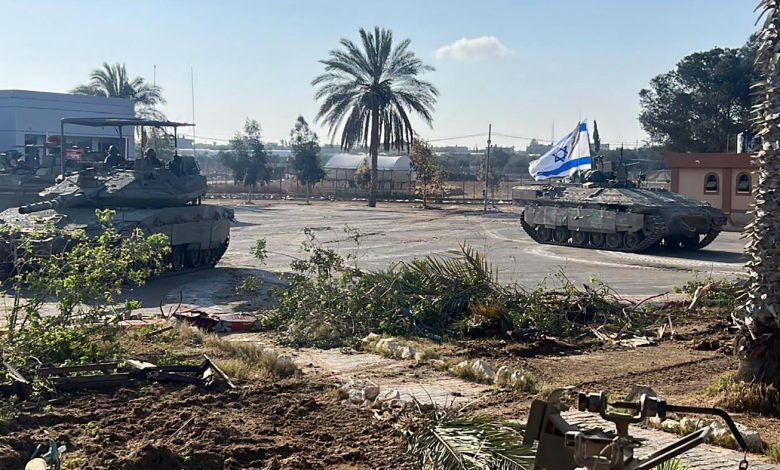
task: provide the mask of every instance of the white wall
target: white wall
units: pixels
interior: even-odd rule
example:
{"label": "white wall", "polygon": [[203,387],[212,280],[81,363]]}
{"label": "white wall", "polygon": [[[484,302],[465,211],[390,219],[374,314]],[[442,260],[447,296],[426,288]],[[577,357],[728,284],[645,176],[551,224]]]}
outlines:
{"label": "white wall", "polygon": [[[68,117],[108,118],[113,117],[134,117],[134,101],[130,99],[123,99],[66,94],[17,90],[0,90],[0,151],[12,149],[16,146],[24,146],[26,134],[47,135],[60,135],[60,119]],[[119,134],[115,128],[95,128],[68,125],[66,129],[66,136],[116,138]],[[123,137],[127,138],[129,150],[128,156],[132,158],[134,154],[134,136],[133,129],[128,127],[123,130]]]}

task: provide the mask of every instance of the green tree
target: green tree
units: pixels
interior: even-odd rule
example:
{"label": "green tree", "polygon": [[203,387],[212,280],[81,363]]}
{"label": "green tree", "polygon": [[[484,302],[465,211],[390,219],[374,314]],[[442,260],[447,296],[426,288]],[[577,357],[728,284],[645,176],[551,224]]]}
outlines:
{"label": "green tree", "polygon": [[[493,164],[493,148],[491,148],[491,159],[489,171],[487,188],[492,198],[499,189],[501,184],[506,178],[503,168]],[[477,175],[477,181],[485,181],[485,176],[486,154],[483,153],[480,159],[479,171]],[[505,160],[504,164],[506,164]]]}
{"label": "green tree", "polygon": [[780,92],[776,86],[780,76],[780,65],[777,61],[777,52],[780,48],[780,0],[763,0],[759,5],[760,14],[766,17],[763,28],[758,34],[759,48],[756,63],[758,79],[754,86],[757,103],[756,127],[762,142],[761,149],[756,157],[758,165],[757,183],[753,191],[755,202],[753,209],[753,221],[746,230],[748,238],[745,251],[748,259],[747,268],[750,274],[745,305],[735,317],[740,327],[735,344],[735,351],[740,359],[740,367],[735,378],[745,381],[759,381],[780,386],[780,273],[780,191],[780,147],[780,115],[776,113],[780,106]]}
{"label": "green tree", "polygon": [[[113,224],[115,211],[96,209],[96,215],[102,228],[101,235],[89,237],[84,230],[65,232],[45,223],[38,231],[22,231],[10,226],[0,226],[0,239],[12,254],[5,263],[11,276],[0,285],[13,300],[10,314],[5,325],[8,333],[0,338],[0,348],[4,360],[23,366],[33,356],[44,362],[70,362],[75,363],[100,360],[102,353],[118,347],[114,339],[121,312],[115,298],[126,284],[142,285],[150,275],[163,271],[165,255],[169,253],[168,238],[163,234],[146,235],[139,229],[121,234]],[[46,249],[40,241],[48,239],[62,240],[63,250]],[[56,312],[43,312],[44,304],[54,301]],[[137,307],[137,302],[125,302],[125,308]]]}
{"label": "green tree", "polygon": [[326,174],[319,161],[320,147],[317,135],[309,127],[303,116],[299,116],[294,127],[291,132],[291,140],[290,144],[294,158],[293,165],[296,177],[301,182],[306,185],[306,201],[308,205],[310,201],[310,190],[311,186],[323,180]]}
{"label": "green tree", "polygon": [[313,79],[312,86],[318,86],[315,97],[322,102],[316,119],[329,127],[329,134],[332,139],[341,126],[341,147],[347,151],[361,144],[369,147],[371,159],[371,181],[369,197],[369,207],[376,207],[377,159],[380,145],[386,150],[408,148],[414,136],[409,114],[416,113],[427,125],[432,126],[432,114],[438,92],[432,84],[419,78],[421,74],[434,70],[409,51],[410,39],[405,39],[394,48],[392,31],[376,27],[373,33],[360,29],[362,49],[348,39],[340,39],[342,49],[330,51],[330,58],[321,62],[325,67],[325,73]]}
{"label": "green tree", "polygon": [[432,191],[439,194],[443,191],[445,177],[445,173],[442,169],[435,154],[432,151],[428,143],[419,139],[414,139],[410,155],[412,162],[412,167],[416,174],[416,179],[422,186],[418,191],[423,195],[423,206],[427,208],[428,196]]}
{"label": "green tree", "polygon": [[371,172],[365,160],[363,160],[355,171],[353,179],[358,188],[364,189],[368,189],[371,185]]}
{"label": "green tree", "polygon": [[147,83],[141,76],[130,79],[124,64],[117,63],[113,65],[104,62],[101,68],[93,70],[90,75],[90,80],[88,84],[78,85],[70,92],[76,94],[131,99],[135,100],[136,114],[140,117],[151,119],[165,119],[164,115],[155,109],[155,105],[167,103],[162,95],[162,87]]}
{"label": "green tree", "polygon": [[219,159],[224,166],[231,170],[235,182],[249,188],[248,202],[251,202],[252,192],[258,185],[263,186],[271,180],[271,167],[268,154],[261,139],[261,128],[259,123],[255,120],[247,118],[242,130],[237,132],[230,141],[231,150],[226,152],[220,152]]}
{"label": "green tree", "polygon": [[643,128],[650,136],[651,143],[679,151],[702,152],[728,152],[737,134],[750,128],[750,112],[751,108],[750,85],[754,77],[753,64],[756,53],[756,42],[752,38],[742,48],[717,48],[707,51],[694,53],[682,59],[677,65],[676,69],[652,78],[649,89],[642,89],[639,94],[641,109],[639,120]]}

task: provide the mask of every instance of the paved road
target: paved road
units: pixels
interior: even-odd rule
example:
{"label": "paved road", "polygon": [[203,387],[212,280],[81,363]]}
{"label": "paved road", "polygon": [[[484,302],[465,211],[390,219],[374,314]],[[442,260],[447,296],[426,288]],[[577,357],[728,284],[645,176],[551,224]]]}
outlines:
{"label": "paved road", "polygon": [[[556,282],[554,275],[562,270],[573,281],[585,284],[593,275],[606,282],[622,295],[651,295],[667,291],[693,278],[694,274],[733,278],[744,274],[741,254],[743,243],[738,233],[724,233],[705,250],[693,253],[658,250],[641,254],[632,254],[564,247],[538,245],[523,232],[518,222],[519,210],[510,206],[502,206],[499,212],[484,213],[459,206],[445,207],[439,210],[423,210],[408,204],[381,204],[377,209],[370,209],[360,202],[315,202],[309,206],[297,201],[262,201],[253,205],[233,204],[239,223],[232,229],[230,249],[217,269],[156,281],[139,291],[146,305],[157,305],[161,297],[184,291],[185,302],[206,306],[218,305],[229,297],[230,285],[245,275],[287,270],[292,256],[301,256],[300,245],[304,240],[303,228],[310,228],[321,242],[346,254],[356,253],[362,268],[385,268],[394,263],[431,254],[446,255],[464,241],[485,252],[490,262],[496,266],[504,282],[516,282],[526,288],[533,288],[546,277],[549,286]],[[257,238],[266,238],[270,255],[267,265],[261,268],[249,252]],[[364,233],[358,251],[343,229],[347,225]]]}

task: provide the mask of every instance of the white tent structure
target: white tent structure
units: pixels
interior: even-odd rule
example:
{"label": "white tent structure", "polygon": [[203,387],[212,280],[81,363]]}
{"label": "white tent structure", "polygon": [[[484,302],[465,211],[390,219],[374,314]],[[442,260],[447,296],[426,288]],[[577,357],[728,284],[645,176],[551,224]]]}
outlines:
{"label": "white tent structure", "polygon": [[[397,156],[379,155],[377,159],[378,181],[378,192],[382,195],[393,197],[401,196],[407,197],[412,193],[414,182],[416,178],[412,166],[411,158],[404,155]],[[326,177],[322,189],[329,187],[335,190],[337,194],[365,195],[366,190],[358,188],[355,182],[355,173],[363,164],[370,169],[371,161],[370,156],[365,154],[352,154],[340,153],[332,156],[325,165]]]}
{"label": "white tent structure", "polygon": [[[379,184],[386,183],[395,183],[399,184],[410,183],[414,181],[415,177],[412,167],[411,159],[407,156],[393,156],[379,155],[377,158],[378,180]],[[327,174],[326,179],[333,181],[354,181],[355,172],[360,166],[364,164],[369,168],[371,167],[371,160],[369,156],[365,154],[342,154],[334,154],[326,164],[324,168]]]}

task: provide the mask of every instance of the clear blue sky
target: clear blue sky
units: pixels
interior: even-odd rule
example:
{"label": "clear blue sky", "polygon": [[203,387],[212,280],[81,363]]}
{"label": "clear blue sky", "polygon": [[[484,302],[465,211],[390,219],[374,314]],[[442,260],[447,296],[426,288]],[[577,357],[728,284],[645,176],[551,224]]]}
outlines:
{"label": "clear blue sky", "polygon": [[[670,70],[684,55],[716,46],[738,47],[754,32],[753,1],[721,0],[623,0],[391,1],[201,1],[85,1],[0,0],[4,31],[0,36],[0,89],[10,88],[64,92],[87,80],[89,72],[104,62],[125,62],[130,74],[152,79],[154,67],[168,103],[163,110],[173,120],[191,120],[190,68],[194,66],[197,136],[228,139],[248,115],[261,123],[266,140],[286,139],[298,113],[312,121],[317,109],[310,82],[323,68],[319,63],[343,36],[357,41],[357,28],[379,26],[392,29],[397,39],[411,38],[413,51],[438,70],[426,76],[441,90],[432,130],[420,125],[419,133],[432,139],[485,132],[489,122],[500,133],[549,139],[553,120],[558,138],[575,126],[579,116],[598,120],[603,142],[632,142],[646,138],[638,123],[638,92],[655,75]],[[496,137],[493,143],[525,147],[527,141]],[[451,143],[485,146],[485,137],[458,140]]]}

